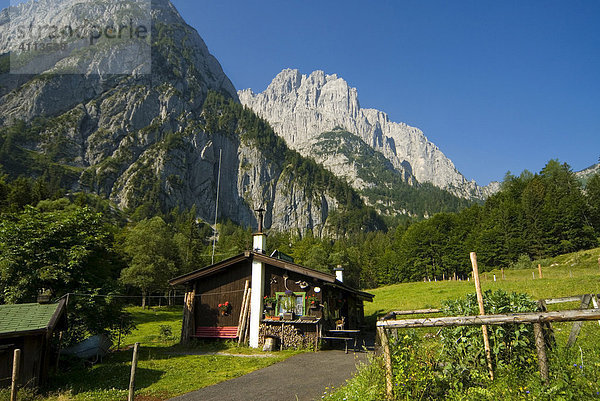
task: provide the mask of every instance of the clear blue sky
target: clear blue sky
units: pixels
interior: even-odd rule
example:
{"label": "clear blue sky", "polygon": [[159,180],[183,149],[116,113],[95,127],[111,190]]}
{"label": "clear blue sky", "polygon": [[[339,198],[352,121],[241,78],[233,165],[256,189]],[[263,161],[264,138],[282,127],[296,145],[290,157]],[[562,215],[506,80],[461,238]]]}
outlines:
{"label": "clear blue sky", "polygon": [[[361,106],[382,109],[395,121],[401,121],[420,128],[456,165],[467,178],[486,184],[492,180],[501,180],[506,172],[520,173],[524,168],[537,173],[550,158],[557,158],[579,170],[597,162],[600,155],[600,0],[493,1],[483,0],[432,0],[324,1],[172,0],[186,21],[197,30],[238,89],[251,88],[256,92],[264,90],[274,76],[284,68],[298,68],[304,75],[318,69],[337,74],[358,89]],[[0,0],[0,4],[7,6],[8,0]]]}
{"label": "clear blue sky", "polygon": [[557,158],[578,170],[597,162],[600,155],[600,0],[552,1],[423,0],[333,1],[230,0],[224,1],[172,0],[188,23],[196,28],[238,89],[251,87],[256,93],[263,90],[282,68],[296,68],[306,74],[318,69],[337,74],[357,88],[362,107],[378,108],[388,113],[392,120],[405,122],[420,128],[456,165],[467,178],[486,184],[491,180],[501,180],[508,170],[519,174],[524,168],[537,173],[550,158]]}

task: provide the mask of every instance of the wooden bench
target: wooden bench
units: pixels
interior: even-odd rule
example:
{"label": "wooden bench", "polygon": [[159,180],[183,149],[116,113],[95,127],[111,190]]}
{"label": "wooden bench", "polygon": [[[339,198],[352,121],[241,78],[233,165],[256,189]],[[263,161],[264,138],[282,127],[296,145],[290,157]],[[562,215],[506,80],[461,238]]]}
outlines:
{"label": "wooden bench", "polygon": [[214,338],[233,339],[237,338],[237,334],[238,326],[208,327],[204,326],[202,327],[197,327],[195,334],[191,337],[198,338]]}

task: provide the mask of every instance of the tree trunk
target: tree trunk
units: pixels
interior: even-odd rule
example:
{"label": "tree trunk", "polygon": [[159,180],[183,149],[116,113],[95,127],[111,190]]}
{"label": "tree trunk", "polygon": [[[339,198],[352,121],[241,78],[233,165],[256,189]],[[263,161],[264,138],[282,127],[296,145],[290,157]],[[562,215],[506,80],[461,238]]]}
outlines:
{"label": "tree trunk", "polygon": [[142,290],[142,305],[141,303],[142,309],[146,309],[146,291],[144,290]]}

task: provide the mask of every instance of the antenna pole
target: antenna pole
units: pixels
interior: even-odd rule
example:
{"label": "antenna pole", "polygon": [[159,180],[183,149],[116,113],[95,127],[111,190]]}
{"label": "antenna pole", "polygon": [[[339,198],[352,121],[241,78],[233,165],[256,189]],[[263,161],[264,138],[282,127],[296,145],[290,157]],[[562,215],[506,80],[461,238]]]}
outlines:
{"label": "antenna pole", "polygon": [[213,229],[213,240],[212,255],[211,264],[214,264],[215,247],[216,243],[217,227],[218,205],[219,201],[220,181],[221,168],[222,154],[222,149],[220,149],[219,158],[218,178],[217,181],[216,203],[215,208],[215,217]]}

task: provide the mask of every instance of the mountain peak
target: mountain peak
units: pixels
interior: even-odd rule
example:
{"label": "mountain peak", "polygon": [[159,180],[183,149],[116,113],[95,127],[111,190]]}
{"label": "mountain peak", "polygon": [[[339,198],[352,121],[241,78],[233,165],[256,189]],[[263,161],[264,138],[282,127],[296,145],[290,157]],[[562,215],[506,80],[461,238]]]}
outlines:
{"label": "mountain peak", "polygon": [[483,199],[494,191],[493,187],[486,189],[467,179],[458,171],[450,159],[445,156],[438,147],[427,139],[421,130],[400,122],[392,122],[384,111],[373,109],[361,109],[357,89],[352,87],[343,79],[334,74],[329,75],[319,69],[307,75],[303,75],[296,69],[285,69],[276,76],[264,92],[256,94],[248,90],[238,92],[240,101],[271,123],[277,133],[285,139],[289,146],[306,155],[310,154],[311,148],[321,133],[331,131],[336,127],[340,127],[356,136],[385,156],[403,176],[407,170],[411,171],[419,182],[428,182],[461,197],[471,199]]}

